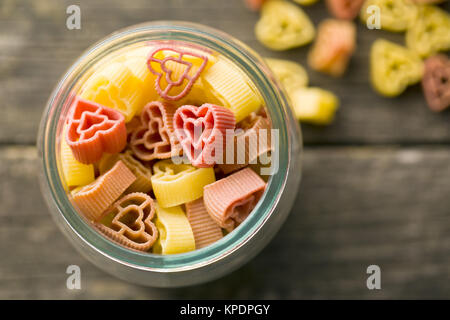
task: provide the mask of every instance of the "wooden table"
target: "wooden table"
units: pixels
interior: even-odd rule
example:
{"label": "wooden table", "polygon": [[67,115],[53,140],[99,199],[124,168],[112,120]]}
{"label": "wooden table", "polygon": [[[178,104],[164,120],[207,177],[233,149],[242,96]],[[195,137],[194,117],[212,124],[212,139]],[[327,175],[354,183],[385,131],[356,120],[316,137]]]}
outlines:
{"label": "wooden table", "polygon": [[[0,5],[0,203],[0,298],[48,299],[105,298],[155,299],[160,298],[365,298],[450,298],[450,112],[435,114],[427,109],[419,84],[410,88],[400,97],[393,99],[382,98],[372,90],[368,81],[368,59],[370,44],[379,36],[404,44],[403,35],[369,30],[358,22],[358,50],[345,77],[337,80],[309,70],[311,84],[334,91],[340,97],[342,104],[334,124],[324,128],[303,125],[305,151],[303,160],[304,176],[299,194],[287,222],[273,241],[252,261],[234,273],[208,284],[178,289],[158,289],[135,286],[116,279],[97,269],[76,252],[51,220],[40,193],[37,178],[39,168],[35,143],[40,116],[51,90],[65,70],[81,52],[94,42],[117,29],[145,21],[167,19],[199,22],[220,29],[237,37],[265,56],[288,58],[305,64],[309,46],[285,52],[269,52],[256,41],[253,30],[258,14],[246,10],[241,0],[178,0],[96,1],[81,1],[82,30],[66,29],[66,8],[73,2],[55,0],[27,1],[1,0]],[[66,289],[66,267],[71,264],[80,265],[82,272],[82,290]],[[366,286],[366,268],[372,264],[380,265],[382,275],[382,290],[368,290]],[[316,24],[329,15],[322,3],[306,9]]]}

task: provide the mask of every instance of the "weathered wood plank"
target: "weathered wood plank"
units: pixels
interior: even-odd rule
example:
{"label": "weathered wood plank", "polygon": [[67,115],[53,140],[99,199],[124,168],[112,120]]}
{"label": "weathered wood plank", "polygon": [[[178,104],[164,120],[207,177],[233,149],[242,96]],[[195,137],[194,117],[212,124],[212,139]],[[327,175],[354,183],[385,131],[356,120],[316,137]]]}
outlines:
{"label": "weathered wood plank", "polygon": [[[95,268],[75,251],[53,223],[41,198],[37,180],[38,166],[34,147],[10,147],[0,148],[0,251],[4,257],[0,261],[0,298],[138,298],[142,299],[171,298],[403,298],[448,298],[450,294],[450,255],[450,206],[448,178],[450,174],[450,151],[447,147],[410,148],[378,147],[306,148],[304,158],[304,177],[300,192],[291,215],[279,233],[266,249],[247,265],[230,275],[205,285],[179,289],[156,289],[134,286],[115,279]],[[82,291],[70,291],[65,288],[66,267],[71,264],[80,265],[82,272]],[[366,267],[372,264],[378,264],[382,270],[382,290],[376,292],[366,289]]]}
{"label": "weathered wood plank", "polygon": [[[237,37],[264,55],[291,59],[305,64],[306,56],[309,46],[280,53],[272,52],[262,47],[255,39],[253,30],[258,14],[246,10],[241,0],[218,1],[202,0],[191,1],[183,0],[138,0],[124,5],[123,1],[80,1],[82,13],[82,29],[70,31],[65,28],[66,8],[73,1],[45,0],[39,1],[5,0],[0,3],[0,109],[3,115],[0,119],[0,143],[34,143],[41,112],[52,89],[63,72],[80,53],[96,41],[119,28],[146,21],[167,19],[193,21],[216,27]],[[306,143],[431,143],[450,142],[449,112],[437,115],[427,110],[420,86],[414,86],[398,99],[383,99],[373,92],[368,81],[368,58],[370,46],[375,38],[383,37],[403,43],[403,35],[369,30],[358,22],[358,52],[352,61],[348,74],[340,81],[309,70],[312,85],[324,87],[337,93],[343,102],[334,125],[326,128],[303,126]],[[322,3],[306,9],[316,24],[328,15]],[[445,8],[450,11],[450,3]]]}

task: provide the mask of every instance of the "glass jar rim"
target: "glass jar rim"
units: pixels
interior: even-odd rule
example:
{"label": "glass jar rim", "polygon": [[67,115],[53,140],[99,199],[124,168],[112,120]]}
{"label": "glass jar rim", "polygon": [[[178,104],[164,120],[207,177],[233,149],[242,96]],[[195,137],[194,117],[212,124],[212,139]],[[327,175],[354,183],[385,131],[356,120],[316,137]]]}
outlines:
{"label": "glass jar rim", "polygon": [[[51,95],[42,117],[38,141],[38,148],[42,158],[41,182],[51,194],[45,196],[55,205],[67,226],[86,244],[100,254],[123,265],[137,269],[158,272],[175,272],[194,269],[211,264],[233,253],[246,244],[262,227],[273,213],[286,186],[287,173],[291,164],[291,138],[288,117],[292,115],[286,98],[279,85],[258,54],[238,40],[223,32],[200,24],[177,21],[154,21],[136,25],[117,31],[101,40],[89,48],[78,58],[61,79]],[[172,255],[161,255],[131,250],[109,240],[99,233],[80,216],[70,202],[61,180],[56,150],[56,135],[61,116],[62,108],[76,82],[91,66],[110,53],[133,44],[152,40],[172,40],[193,43],[213,50],[229,59],[247,74],[262,96],[271,118],[273,127],[278,129],[278,163],[279,169],[270,178],[264,195],[247,219],[235,230],[220,240],[206,247],[189,252]]]}

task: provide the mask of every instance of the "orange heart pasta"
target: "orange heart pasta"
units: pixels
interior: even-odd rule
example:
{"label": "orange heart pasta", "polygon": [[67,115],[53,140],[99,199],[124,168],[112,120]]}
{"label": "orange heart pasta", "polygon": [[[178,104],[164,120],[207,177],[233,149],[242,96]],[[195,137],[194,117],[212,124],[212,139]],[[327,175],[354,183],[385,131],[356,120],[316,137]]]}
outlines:
{"label": "orange heart pasta", "polygon": [[89,220],[97,221],[105,210],[136,180],[134,175],[122,161],[118,161],[109,171],[99,177],[92,183],[74,190],[72,193],[72,200]]}
{"label": "orange heart pasta", "polygon": [[176,108],[171,104],[154,101],[146,105],[143,110],[140,117],[140,125],[136,125],[131,131],[130,146],[134,154],[141,160],[148,161],[156,159],[166,159],[179,154],[181,147],[175,136],[173,126],[173,119]]}
{"label": "orange heart pasta", "polygon": [[[161,255],[180,254],[210,246],[238,227],[252,212],[263,196],[267,183],[261,176],[270,181],[264,172],[274,159],[272,145],[278,135],[272,132],[270,113],[266,112],[264,97],[251,80],[248,73],[227,57],[198,45],[181,41],[160,41],[153,40],[124,47],[95,63],[87,75],[80,78],[76,97],[59,129],[63,133],[58,137],[61,180],[76,211],[86,219],[94,230],[110,241],[127,249]],[[283,85],[290,89],[299,85],[290,80],[296,77],[283,77]],[[283,64],[284,73],[291,65]]]}

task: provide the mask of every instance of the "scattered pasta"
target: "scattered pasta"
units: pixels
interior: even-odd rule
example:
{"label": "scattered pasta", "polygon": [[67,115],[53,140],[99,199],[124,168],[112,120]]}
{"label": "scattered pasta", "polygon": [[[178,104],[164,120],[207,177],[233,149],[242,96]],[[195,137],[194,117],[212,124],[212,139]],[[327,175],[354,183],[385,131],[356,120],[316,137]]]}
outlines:
{"label": "scattered pasta", "polygon": [[255,34],[257,39],[265,46],[273,50],[284,50],[305,45],[312,41],[315,35],[315,30],[314,26],[308,17],[301,8],[290,2],[282,0],[283,1],[268,1],[263,4],[261,12],[261,17],[255,27]]}

